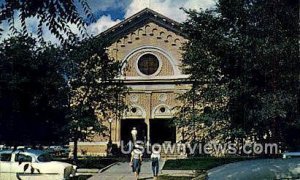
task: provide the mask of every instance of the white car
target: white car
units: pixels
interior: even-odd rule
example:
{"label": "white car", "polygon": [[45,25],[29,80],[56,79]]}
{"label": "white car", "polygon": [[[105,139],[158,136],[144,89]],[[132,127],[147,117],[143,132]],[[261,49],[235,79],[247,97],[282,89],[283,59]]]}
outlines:
{"label": "white car", "polygon": [[61,180],[68,179],[75,176],[76,170],[76,166],[68,163],[61,162],[55,161],[51,161],[49,154],[39,150],[24,150],[26,151],[18,150],[5,150],[0,152],[0,179],[7,180],[28,179],[33,180],[31,179],[56,180]]}

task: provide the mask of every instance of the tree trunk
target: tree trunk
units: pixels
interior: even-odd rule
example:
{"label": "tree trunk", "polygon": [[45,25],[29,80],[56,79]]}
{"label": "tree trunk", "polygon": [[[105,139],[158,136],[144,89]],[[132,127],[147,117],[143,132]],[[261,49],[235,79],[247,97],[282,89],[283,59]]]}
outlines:
{"label": "tree trunk", "polygon": [[77,158],[78,146],[78,138],[76,137],[74,137],[74,141],[73,154],[73,163],[76,164],[77,164],[78,156]]}

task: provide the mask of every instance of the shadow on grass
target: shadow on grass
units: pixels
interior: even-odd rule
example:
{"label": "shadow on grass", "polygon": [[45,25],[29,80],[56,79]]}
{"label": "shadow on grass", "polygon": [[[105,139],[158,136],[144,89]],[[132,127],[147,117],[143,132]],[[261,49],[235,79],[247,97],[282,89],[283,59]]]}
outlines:
{"label": "shadow on grass", "polygon": [[91,177],[93,176],[91,175],[81,175],[74,177],[69,180],[86,180]]}
{"label": "shadow on grass", "polygon": [[[79,168],[96,169],[101,169],[109,165],[119,161],[118,159],[112,158],[94,157],[84,157],[86,158],[82,158],[78,159],[77,163],[77,167]],[[73,164],[73,160],[71,159],[61,159],[57,158],[53,160],[64,162],[66,162],[72,164]]]}

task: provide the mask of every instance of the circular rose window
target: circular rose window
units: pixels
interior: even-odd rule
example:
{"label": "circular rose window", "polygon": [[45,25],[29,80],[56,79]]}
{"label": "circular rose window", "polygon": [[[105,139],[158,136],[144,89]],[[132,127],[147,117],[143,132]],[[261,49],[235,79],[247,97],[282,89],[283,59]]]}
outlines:
{"label": "circular rose window", "polygon": [[151,54],[146,54],[142,56],[141,56],[139,60],[138,61],[138,68],[140,72],[146,75],[152,75],[158,70],[159,66],[159,61],[156,56],[155,56]]}

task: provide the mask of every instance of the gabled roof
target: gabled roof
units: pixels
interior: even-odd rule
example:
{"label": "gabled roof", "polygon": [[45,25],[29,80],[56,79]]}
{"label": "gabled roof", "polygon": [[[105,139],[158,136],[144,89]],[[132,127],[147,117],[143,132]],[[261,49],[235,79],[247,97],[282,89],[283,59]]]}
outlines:
{"label": "gabled roof", "polygon": [[150,22],[153,22],[175,33],[181,35],[185,36],[184,35],[181,30],[180,25],[181,24],[177,22],[155,11],[148,8],[146,8],[141,11],[135,14],[121,22],[101,33],[97,36],[95,37],[103,37],[107,38],[111,41],[112,41],[126,34],[128,34],[128,30],[129,31],[133,29],[136,29]]}

